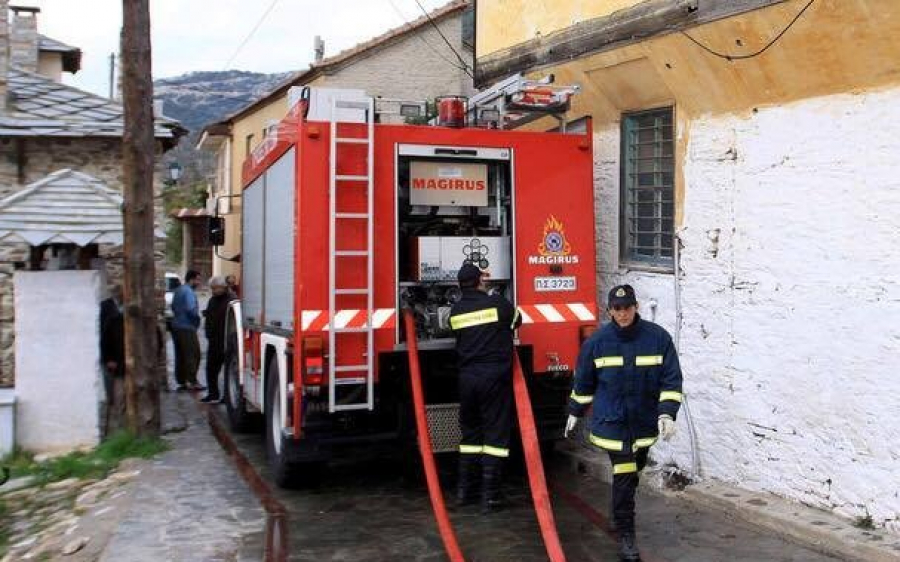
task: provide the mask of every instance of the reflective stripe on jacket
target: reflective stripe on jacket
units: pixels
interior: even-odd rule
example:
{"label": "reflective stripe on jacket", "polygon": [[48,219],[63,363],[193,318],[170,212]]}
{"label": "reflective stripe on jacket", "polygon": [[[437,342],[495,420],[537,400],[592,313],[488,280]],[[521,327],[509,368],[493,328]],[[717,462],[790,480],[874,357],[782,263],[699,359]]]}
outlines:
{"label": "reflective stripe on jacket", "polygon": [[626,451],[629,446],[634,450],[651,446],[656,440],[658,432],[657,420],[659,415],[666,414],[675,419],[682,399],[682,375],[677,354],[670,336],[662,327],[641,319],[638,314],[633,325],[623,330],[611,321],[596,332],[582,345],[577,365],[574,385],[569,403],[570,414],[580,417],[593,404],[593,414],[590,426],[592,443],[601,448],[613,451]]}
{"label": "reflective stripe on jacket", "polygon": [[451,307],[450,324],[457,341],[458,366],[460,370],[473,369],[482,366],[505,372],[511,369],[513,346],[513,331],[521,322],[518,311],[504,297],[497,295],[491,295],[475,289],[464,289],[462,299]]}

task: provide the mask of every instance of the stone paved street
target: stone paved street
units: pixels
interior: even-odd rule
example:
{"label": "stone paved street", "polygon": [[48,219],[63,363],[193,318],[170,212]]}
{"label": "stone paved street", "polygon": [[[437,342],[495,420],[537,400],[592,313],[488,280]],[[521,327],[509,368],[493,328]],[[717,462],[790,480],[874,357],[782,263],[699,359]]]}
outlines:
{"label": "stone paved street", "polygon": [[[403,479],[404,468],[399,461],[375,463],[344,463],[325,472],[315,488],[296,490],[274,490],[278,499],[289,511],[290,561],[339,560],[343,561],[444,560],[443,548],[434,521],[424,484]],[[729,560],[736,562],[805,562],[836,560],[726,517],[719,511],[702,509],[655,494],[639,495],[639,538],[646,562],[699,562]],[[514,506],[504,513],[482,518],[474,508],[452,512],[451,517],[467,560],[534,562],[547,560],[522,473],[511,474],[506,491]],[[561,493],[553,493],[555,515],[567,558],[573,561],[616,561],[614,540],[578,510],[579,498],[604,517],[608,500],[608,487],[593,478],[575,473],[569,463],[558,457],[548,468],[548,480]],[[268,481],[262,434],[234,435],[240,449]],[[453,480],[452,457],[440,464],[445,491],[451,489]],[[217,411],[224,421],[224,407]]]}
{"label": "stone paved street", "polygon": [[164,422],[171,432],[168,439],[172,449],[145,467],[133,490],[119,525],[100,560],[107,562],[213,561],[262,560],[262,541],[265,516],[259,504],[211,433],[203,414],[190,394],[171,393],[163,394]]}

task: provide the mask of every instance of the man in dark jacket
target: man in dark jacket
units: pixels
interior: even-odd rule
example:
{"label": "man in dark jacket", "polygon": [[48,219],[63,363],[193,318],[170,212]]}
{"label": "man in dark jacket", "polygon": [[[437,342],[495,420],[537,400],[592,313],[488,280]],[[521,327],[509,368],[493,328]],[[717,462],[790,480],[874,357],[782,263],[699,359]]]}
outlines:
{"label": "man in dark jacket", "polygon": [[[99,319],[100,337],[100,355],[106,395],[104,431],[109,432],[111,410],[116,409],[119,413],[123,413],[123,380],[125,367],[124,338],[124,319],[122,311],[123,293],[121,284],[112,287],[110,297],[101,302]],[[120,416],[115,415],[117,421]]]}
{"label": "man in dark jacket", "polygon": [[468,262],[458,271],[458,281],[462,290],[462,299],[451,308],[450,325],[456,337],[459,373],[461,444],[457,501],[461,505],[474,502],[477,470],[481,466],[482,478],[482,511],[488,512],[501,507],[500,490],[503,460],[509,456],[509,444],[513,410],[512,381],[511,373],[514,349],[513,332],[522,323],[518,312],[503,296],[486,294],[481,269]]}
{"label": "man in dark jacket", "polygon": [[640,555],[635,543],[634,500],[640,472],[646,464],[649,449],[661,435],[666,441],[676,433],[674,421],[682,399],[682,375],[676,350],[669,334],[661,327],[640,317],[634,290],[629,284],[613,287],[608,296],[609,313],[612,321],[593,334],[582,346],[576,370],[574,387],[570,399],[570,414],[566,429],[566,437],[591,404],[593,408],[590,441],[608,453],[613,467],[612,511],[619,537],[619,555],[621,560],[640,561]]}
{"label": "man in dark jacket", "polygon": [[226,282],[221,276],[212,277],[209,283],[212,295],[203,314],[205,318],[205,331],[207,342],[206,378],[208,391],[207,395],[200,401],[206,403],[218,403],[221,399],[218,383],[218,377],[224,361],[225,353],[225,327],[229,303],[236,297],[230,291]]}

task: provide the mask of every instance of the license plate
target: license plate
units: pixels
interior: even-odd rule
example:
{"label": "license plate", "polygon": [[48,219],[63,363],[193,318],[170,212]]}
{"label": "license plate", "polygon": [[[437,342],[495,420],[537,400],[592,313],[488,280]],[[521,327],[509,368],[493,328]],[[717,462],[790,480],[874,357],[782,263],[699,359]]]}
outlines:
{"label": "license plate", "polygon": [[534,289],[538,292],[565,291],[573,291],[577,289],[576,277],[536,277],[534,280]]}

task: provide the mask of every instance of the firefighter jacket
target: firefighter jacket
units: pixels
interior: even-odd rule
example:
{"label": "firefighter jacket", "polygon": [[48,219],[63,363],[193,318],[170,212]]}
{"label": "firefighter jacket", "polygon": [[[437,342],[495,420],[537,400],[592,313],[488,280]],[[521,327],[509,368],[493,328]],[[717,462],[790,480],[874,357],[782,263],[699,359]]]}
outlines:
{"label": "firefighter jacket", "polygon": [[521,323],[519,312],[503,296],[491,295],[476,289],[463,289],[463,296],[450,310],[450,325],[457,339],[458,366],[461,371],[476,372],[482,370],[493,372],[510,373],[512,368],[513,340],[513,332]]}
{"label": "firefighter jacket", "polygon": [[613,322],[608,323],[590,337],[582,346],[577,364],[574,387],[569,402],[570,414],[581,417],[593,403],[593,417],[591,425],[591,442],[597,446],[610,451],[628,452],[651,446],[656,441],[658,433],[658,416],[665,414],[675,419],[682,397],[682,375],[676,351],[670,336],[663,328],[636,315],[634,323],[623,329]]}

